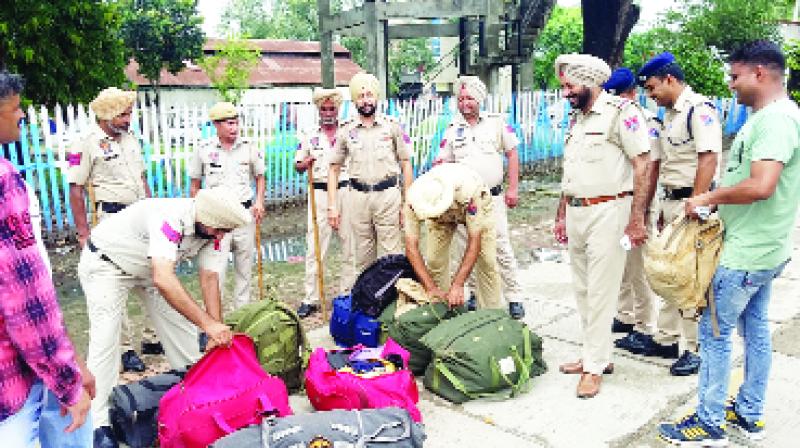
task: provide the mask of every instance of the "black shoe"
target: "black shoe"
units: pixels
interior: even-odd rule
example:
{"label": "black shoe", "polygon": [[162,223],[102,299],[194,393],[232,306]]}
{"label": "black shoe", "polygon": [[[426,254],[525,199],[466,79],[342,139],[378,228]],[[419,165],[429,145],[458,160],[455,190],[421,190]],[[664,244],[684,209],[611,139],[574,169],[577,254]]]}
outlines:
{"label": "black shoe", "polygon": [[698,355],[687,350],[681,356],[670,368],[671,375],[676,376],[686,376],[696,374],[698,373],[701,362],[701,357]]}
{"label": "black shoe", "polygon": [[624,323],[616,318],[614,318],[612,325],[612,333],[631,333],[634,329],[634,324],[628,324]]}
{"label": "black shoe", "polygon": [[206,348],[208,344],[208,337],[207,333],[203,332],[199,332],[198,338],[199,348],[201,353],[205,352]]}
{"label": "black shoe", "polygon": [[657,342],[651,336],[650,338],[642,339],[643,345],[636,351],[632,351],[633,353],[652,357],[659,357],[669,359],[679,358],[679,348],[677,342],[670,345],[664,345]]}
{"label": "black shoe", "polygon": [[112,430],[110,426],[102,426],[94,430],[93,437],[93,448],[118,448],[119,446],[114,435]]}
{"label": "black shoe", "polygon": [[624,337],[617,339],[614,343],[615,347],[626,350],[632,353],[639,354],[643,352],[646,346],[653,344],[652,336],[634,330]]}
{"label": "black shoe", "polygon": [[161,343],[157,341],[156,342],[142,341],[141,348],[142,354],[151,355],[159,355],[165,353],[163,347]]}
{"label": "black shoe", "polygon": [[136,372],[144,372],[146,369],[145,365],[141,359],[136,352],[132,350],[128,350],[121,355],[123,371]]}
{"label": "black shoe", "polygon": [[470,293],[470,297],[467,301],[466,306],[468,311],[475,311],[477,308],[477,301],[476,297],[474,293]]}
{"label": "black shoe", "polygon": [[301,318],[305,318],[315,313],[319,310],[319,306],[316,304],[301,303],[297,311],[297,315]]}
{"label": "black shoe", "polygon": [[525,311],[523,306],[521,302],[509,302],[509,313],[512,318],[516,320],[522,319],[525,315]]}

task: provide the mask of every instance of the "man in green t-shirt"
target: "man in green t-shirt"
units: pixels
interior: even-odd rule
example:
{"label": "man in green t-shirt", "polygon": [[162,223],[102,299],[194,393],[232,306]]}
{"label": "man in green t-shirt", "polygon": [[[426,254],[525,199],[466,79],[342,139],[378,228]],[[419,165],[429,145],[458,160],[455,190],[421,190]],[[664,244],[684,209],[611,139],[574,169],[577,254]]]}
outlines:
{"label": "man in green t-shirt", "polygon": [[[695,413],[675,424],[661,424],[660,437],[682,446],[727,446],[726,426],[735,428],[753,441],[764,438],[763,408],[771,363],[771,339],[768,324],[768,310],[772,280],[780,275],[791,254],[791,235],[800,202],[800,109],[787,96],[784,84],[785,58],[778,46],[768,41],[755,41],[745,45],[730,56],[730,88],[736,92],[740,102],[752,108],[752,114],[739,132],[731,148],[721,188],[689,199],[686,204],[686,213],[696,217],[696,208],[703,206],[717,207],[726,229],[720,262],[712,282],[719,336],[713,334],[709,307],[704,311],[699,328],[699,342],[702,361],[699,374],[698,405]],[[737,325],[744,339],[745,363],[744,381],[736,396],[726,403],[730,376],[731,336]]]}

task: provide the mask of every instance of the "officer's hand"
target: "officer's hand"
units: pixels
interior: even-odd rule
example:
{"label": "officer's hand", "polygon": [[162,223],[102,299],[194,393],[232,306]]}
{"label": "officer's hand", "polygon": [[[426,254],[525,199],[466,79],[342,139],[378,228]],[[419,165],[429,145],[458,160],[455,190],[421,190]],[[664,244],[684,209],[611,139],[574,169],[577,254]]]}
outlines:
{"label": "officer's hand", "polygon": [[65,428],[64,432],[69,433],[73,432],[84,424],[88,413],[91,407],[91,399],[86,390],[82,389],[81,391],[81,395],[77,403],[72,406],[66,407],[62,406],[61,415],[63,416],[69,413],[72,421],[70,425]]}
{"label": "officer's hand", "polygon": [[339,229],[340,219],[339,212],[334,208],[329,208],[328,211],[328,220],[329,224],[334,230],[338,230]]}
{"label": "officer's hand", "polygon": [[202,329],[208,334],[209,341],[208,339],[207,351],[219,345],[229,346],[232,340],[232,332],[228,326],[214,320],[212,323]]}
{"label": "officer's hand", "polygon": [[308,169],[312,166],[315,160],[316,159],[312,156],[307,156],[301,161],[296,163],[296,167],[298,171],[303,172]]}
{"label": "officer's hand", "polygon": [[556,219],[554,226],[553,231],[554,236],[557,242],[561,244],[567,244],[568,242],[567,234],[566,229],[566,223],[565,219]]}
{"label": "officer's hand", "polygon": [[256,201],[252,208],[252,212],[253,216],[257,223],[260,223],[263,218],[265,214],[264,203],[263,205],[263,200],[256,200]]}
{"label": "officer's hand", "polygon": [[646,241],[647,237],[646,227],[644,226],[643,219],[631,219],[627,225],[624,233],[628,236],[631,242],[632,247],[637,247],[642,245]]}
{"label": "officer's hand", "polygon": [[515,188],[514,190],[508,189],[505,194],[505,202],[507,206],[507,207],[512,208],[516,207],[518,205],[518,201],[519,197],[518,192]]}
{"label": "officer's hand", "polygon": [[700,219],[696,211],[696,207],[705,207],[709,206],[707,192],[687,199],[685,202],[685,211],[686,215],[694,219]]}
{"label": "officer's hand", "polygon": [[83,388],[87,393],[91,399],[94,399],[96,395],[96,381],[94,376],[89,370],[85,363],[82,359],[79,359],[79,365],[81,373],[82,379],[82,384]]}
{"label": "officer's hand", "polygon": [[464,290],[463,286],[460,287],[452,286],[448,292],[447,297],[448,304],[452,308],[461,307],[464,303]]}
{"label": "officer's hand", "polygon": [[426,289],[426,294],[427,292],[428,296],[435,300],[442,301],[446,300],[447,299],[447,295],[437,286],[432,287],[434,288]]}

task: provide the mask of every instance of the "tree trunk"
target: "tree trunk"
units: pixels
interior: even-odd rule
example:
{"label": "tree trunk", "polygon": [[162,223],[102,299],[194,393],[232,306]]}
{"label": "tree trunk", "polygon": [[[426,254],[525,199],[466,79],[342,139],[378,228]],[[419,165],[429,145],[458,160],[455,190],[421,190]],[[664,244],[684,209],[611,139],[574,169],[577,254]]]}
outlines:
{"label": "tree trunk", "polygon": [[618,66],[622,60],[625,43],[633,27],[640,17],[640,6],[632,4],[632,0],[581,0],[583,23],[583,52],[596,56],[606,61],[613,67]]}

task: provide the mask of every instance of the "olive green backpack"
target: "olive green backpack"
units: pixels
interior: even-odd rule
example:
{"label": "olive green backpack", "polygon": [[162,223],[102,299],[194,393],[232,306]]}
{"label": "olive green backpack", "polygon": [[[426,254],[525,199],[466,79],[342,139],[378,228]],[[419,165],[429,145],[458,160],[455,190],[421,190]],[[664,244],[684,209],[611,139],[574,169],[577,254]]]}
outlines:
{"label": "olive green backpack", "polygon": [[505,310],[478,310],[457,316],[442,322],[423,337],[421,342],[432,351],[433,357],[426,370],[423,383],[429,390],[454,403],[462,403],[469,400],[483,397],[508,398],[527,391],[530,386],[530,379],[545,372],[547,368],[542,356],[542,340],[523,323],[511,318]]}
{"label": "olive green backpack", "polygon": [[259,361],[265,371],[282,379],[290,391],[301,390],[304,380],[303,375],[308,361],[310,350],[302,324],[296,313],[287,305],[277,300],[262,300],[245,305],[229,314],[225,320],[234,332],[244,333],[251,337],[254,341]]}

